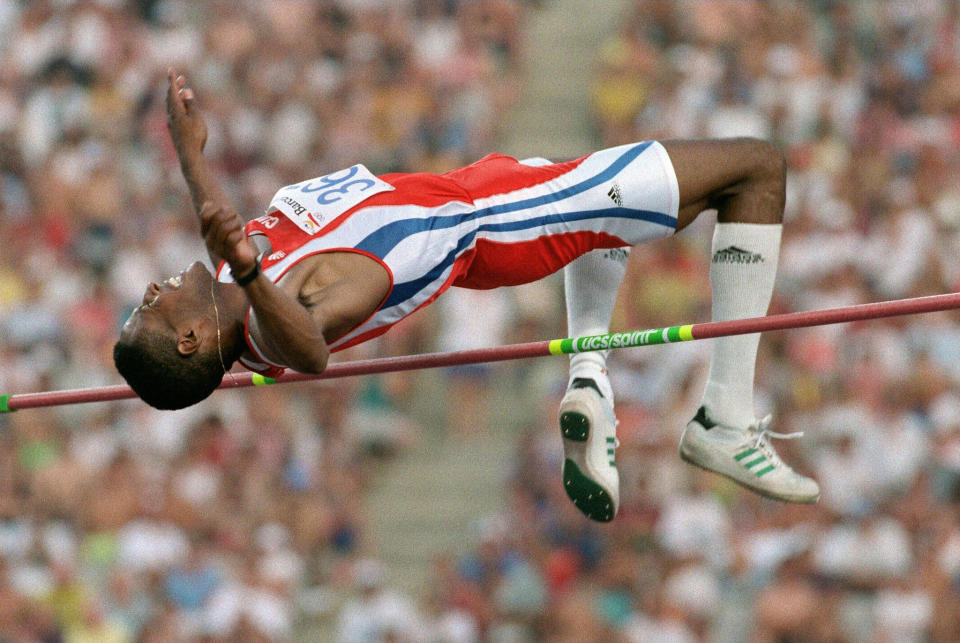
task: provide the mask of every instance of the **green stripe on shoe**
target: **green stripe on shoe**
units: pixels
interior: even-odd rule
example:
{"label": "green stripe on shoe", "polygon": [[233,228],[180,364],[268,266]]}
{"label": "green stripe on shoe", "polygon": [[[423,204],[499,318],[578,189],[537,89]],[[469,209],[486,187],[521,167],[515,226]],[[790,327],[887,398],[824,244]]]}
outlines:
{"label": "green stripe on shoe", "polygon": [[754,472],[754,476],[760,477],[774,470],[775,470],[775,466],[771,464],[764,468],[758,471]]}
{"label": "green stripe on shoe", "polygon": [[739,461],[757,452],[757,448],[750,448],[734,456],[734,460]]}

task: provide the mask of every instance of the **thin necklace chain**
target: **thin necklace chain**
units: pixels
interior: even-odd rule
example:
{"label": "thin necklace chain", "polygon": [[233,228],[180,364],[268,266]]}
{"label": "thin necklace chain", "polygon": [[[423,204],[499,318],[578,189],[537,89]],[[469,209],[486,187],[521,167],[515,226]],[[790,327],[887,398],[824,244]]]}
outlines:
{"label": "thin necklace chain", "polygon": [[211,296],[215,313],[216,323],[218,357],[225,374],[228,374],[235,385],[239,385],[237,382],[235,377],[232,372],[228,370],[225,364],[222,353],[222,345],[219,313],[214,292],[214,282],[211,280]]}

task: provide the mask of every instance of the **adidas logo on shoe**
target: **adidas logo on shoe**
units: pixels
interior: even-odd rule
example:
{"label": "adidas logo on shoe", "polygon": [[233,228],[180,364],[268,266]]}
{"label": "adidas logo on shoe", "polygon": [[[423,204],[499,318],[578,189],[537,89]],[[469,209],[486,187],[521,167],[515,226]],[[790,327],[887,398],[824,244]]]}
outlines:
{"label": "adidas logo on shoe", "polygon": [[771,438],[799,438],[803,433],[780,434],[768,430],[773,417],[768,416],[744,429],[722,425],[709,418],[705,409],[701,407],[687,425],[680,442],[679,453],[683,460],[709,471],[720,474],[761,495],[786,502],[813,503],[819,498],[820,488],[813,479],[797,473],[782,461],[770,443]]}

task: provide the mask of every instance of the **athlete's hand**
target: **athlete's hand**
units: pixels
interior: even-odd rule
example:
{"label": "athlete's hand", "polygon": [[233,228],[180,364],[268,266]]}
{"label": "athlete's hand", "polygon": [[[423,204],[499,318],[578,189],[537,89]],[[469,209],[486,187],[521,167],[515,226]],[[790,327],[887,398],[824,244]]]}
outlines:
{"label": "athlete's hand", "polygon": [[171,66],[168,70],[168,90],[166,99],[167,123],[174,145],[181,160],[191,154],[202,154],[206,143],[207,135],[207,128],[199,109],[196,104],[196,98],[192,89],[186,86],[185,76],[179,75]]}
{"label": "athlete's hand", "polygon": [[245,275],[254,269],[257,255],[256,249],[246,236],[242,219],[232,207],[208,201],[203,204],[200,215],[201,225],[201,233],[210,252],[226,261],[234,275]]}

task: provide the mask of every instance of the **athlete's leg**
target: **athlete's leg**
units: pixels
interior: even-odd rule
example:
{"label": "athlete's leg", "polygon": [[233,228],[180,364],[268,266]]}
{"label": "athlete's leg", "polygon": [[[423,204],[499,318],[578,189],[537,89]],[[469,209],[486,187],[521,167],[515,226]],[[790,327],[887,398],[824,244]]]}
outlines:
{"label": "athlete's leg", "polygon": [[[629,248],[614,248],[590,251],[569,263],[563,268],[567,322],[567,337],[575,337],[609,333],[610,322],[619,288],[625,273]],[[568,388],[572,388],[577,380],[581,382],[592,382],[612,406],[613,394],[606,371],[607,350],[583,353],[577,353],[570,356]],[[520,160],[522,164],[535,167],[549,165],[551,161],[541,156]]]}
{"label": "athlete's leg", "polygon": [[[747,138],[719,141],[664,143],[677,175],[680,203],[677,229],[685,227],[704,209],[717,209],[718,215],[711,252],[712,319],[717,321],[766,315],[773,290],[779,253],[785,193],[785,163],[779,151],[771,144]],[[689,461],[729,477],[762,494],[782,500],[812,502],[820,495],[816,482],[796,473],[781,461],[769,443],[769,418],[756,422],[753,406],[755,366],[760,334],[715,338],[701,409],[686,428],[681,443],[681,455]]]}
{"label": "athlete's leg", "polygon": [[[685,227],[704,209],[716,209],[719,217],[713,236],[710,274],[712,293],[712,319],[717,321],[765,315],[772,295],[779,253],[785,195],[785,167],[782,155],[773,145],[752,138],[716,141],[664,143],[677,174],[680,193],[679,229]],[[713,419],[734,426],[745,426],[754,420],[753,397],[755,363],[760,334],[750,334],[714,339],[708,380],[703,401]]]}
{"label": "athlete's leg", "polygon": [[[565,490],[573,503],[589,518],[600,521],[609,521],[616,515],[619,499],[619,479],[614,462],[616,420],[613,411],[613,392],[606,367],[607,351],[592,351],[570,355],[567,392],[561,402],[559,414],[565,454],[562,476]],[[629,248],[594,249],[567,264],[563,269],[567,320],[567,337],[576,337],[609,333],[611,319],[619,288],[625,274]],[[550,164],[545,158],[521,160],[524,165],[540,166]]]}
{"label": "athlete's leg", "polygon": [[[606,351],[571,354],[568,386],[559,408],[559,420],[565,455],[562,473],[564,488],[573,503],[589,518],[600,521],[609,521],[616,515],[619,502],[619,476],[615,465],[616,429],[613,395],[606,368]],[[565,293],[569,337],[608,333],[614,305],[625,270],[627,255],[626,248],[592,250],[564,267]]]}
{"label": "athlete's leg", "polygon": [[[560,404],[558,417],[564,450],[562,477],[565,492],[578,509],[593,520],[608,522],[616,515],[619,503],[619,476],[615,465],[616,429],[613,394],[606,368],[607,350],[572,354],[567,390]],[[591,250],[564,267],[565,293],[569,337],[608,333],[613,310],[620,284],[624,275],[627,255],[625,248]]]}
{"label": "athlete's leg", "polygon": [[[572,337],[605,334],[610,332],[610,323],[619,288],[625,273],[628,254],[627,248],[593,250],[573,261],[564,268],[564,281],[567,318],[567,336]],[[613,393],[608,380],[606,368],[607,350],[571,354],[570,359],[569,387],[578,379],[594,381],[604,397],[613,403]]]}
{"label": "athlete's leg", "polygon": [[668,141],[664,143],[678,180],[680,206],[678,218],[678,229],[684,228],[706,209],[718,209],[718,221],[725,223],[781,224],[785,198],[785,162],[781,152],[771,143],[755,139],[724,139],[701,141]]}

